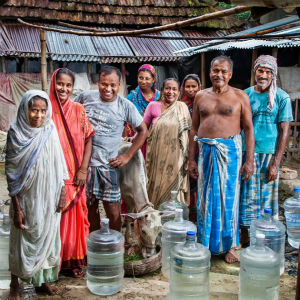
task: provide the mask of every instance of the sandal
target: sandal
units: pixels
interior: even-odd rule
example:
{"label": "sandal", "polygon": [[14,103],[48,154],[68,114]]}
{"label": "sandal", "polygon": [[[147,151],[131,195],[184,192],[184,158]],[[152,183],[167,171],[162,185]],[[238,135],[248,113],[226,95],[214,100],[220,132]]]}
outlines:
{"label": "sandal", "polygon": [[76,268],[74,269],[70,269],[70,275],[74,278],[78,278],[84,276],[83,270],[80,268]]}

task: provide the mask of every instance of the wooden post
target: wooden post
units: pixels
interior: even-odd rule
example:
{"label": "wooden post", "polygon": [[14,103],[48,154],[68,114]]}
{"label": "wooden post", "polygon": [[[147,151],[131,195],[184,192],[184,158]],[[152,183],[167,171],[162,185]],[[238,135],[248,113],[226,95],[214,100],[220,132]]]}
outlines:
{"label": "wooden post", "polygon": [[40,30],[41,49],[41,66],[42,84],[42,90],[46,92],[47,92],[47,68],[46,49],[46,34],[45,30],[41,29]]}
{"label": "wooden post", "polygon": [[50,73],[53,73],[54,71],[54,64],[52,59],[49,60]]}
{"label": "wooden post", "polygon": [[[296,295],[295,300],[300,300],[300,256],[299,254],[298,265],[297,276],[296,291]],[[300,253],[300,248],[299,246],[299,252],[297,253]]]}
{"label": "wooden post", "polygon": [[2,72],[5,73],[6,73],[6,72],[5,57],[1,57]]}
{"label": "wooden post", "polygon": [[252,60],[251,71],[251,75],[250,86],[256,85],[255,84],[255,75],[254,70],[253,72],[254,66],[255,60],[256,60],[258,55],[258,51],[257,49],[253,49],[252,54]]}
{"label": "wooden post", "polygon": [[92,73],[91,62],[87,62],[87,72],[90,76]]}
{"label": "wooden post", "polygon": [[28,59],[26,56],[24,59],[24,73],[28,73]]}
{"label": "wooden post", "polygon": [[278,48],[272,48],[272,56],[276,58],[278,57]]}
{"label": "wooden post", "polygon": [[122,62],[121,65],[121,72],[124,72],[126,70],[125,63]]}
{"label": "wooden post", "polygon": [[299,50],[298,55],[298,67],[300,67],[300,47],[299,49],[298,52]]}
{"label": "wooden post", "polygon": [[203,51],[201,54],[201,81],[202,89],[205,89],[206,85],[205,74],[205,54]]}
{"label": "wooden post", "polygon": [[[293,148],[297,148],[297,147],[296,144],[297,146],[296,140],[297,142],[297,135],[296,137],[297,131],[297,126],[294,126],[293,139]],[[296,101],[295,108],[295,115],[294,119],[296,123],[297,122],[298,114],[298,99],[294,100]],[[294,153],[292,153],[291,156],[294,156]]]}

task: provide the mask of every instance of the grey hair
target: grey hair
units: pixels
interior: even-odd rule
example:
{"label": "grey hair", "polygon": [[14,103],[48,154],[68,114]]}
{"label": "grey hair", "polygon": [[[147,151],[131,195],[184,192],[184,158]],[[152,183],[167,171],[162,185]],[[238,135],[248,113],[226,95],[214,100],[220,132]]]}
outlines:
{"label": "grey hair", "polygon": [[234,70],[233,69],[233,62],[229,56],[221,55],[222,56],[218,56],[214,58],[211,62],[211,69],[213,65],[216,61],[224,62],[227,61],[230,66],[230,71]]}
{"label": "grey hair", "polygon": [[33,106],[35,101],[37,100],[41,100],[45,101],[47,107],[48,107],[48,103],[46,99],[42,97],[37,95],[37,96],[32,97],[28,102],[28,107],[29,109]]}

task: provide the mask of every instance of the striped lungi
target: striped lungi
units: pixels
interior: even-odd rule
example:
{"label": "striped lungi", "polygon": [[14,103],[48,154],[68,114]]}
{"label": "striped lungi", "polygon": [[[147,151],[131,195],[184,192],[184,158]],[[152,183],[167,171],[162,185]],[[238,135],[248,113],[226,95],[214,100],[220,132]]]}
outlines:
{"label": "striped lungi", "polygon": [[[277,178],[273,181],[267,182],[267,172],[269,165],[273,162],[274,154],[268,154],[254,153],[254,172],[250,180],[246,182],[242,181],[241,186],[240,214],[240,220],[239,222],[241,226],[249,227],[252,221],[261,218],[264,214],[264,208],[268,208],[272,209],[272,216],[278,220],[278,193],[279,175],[279,171]],[[246,153],[243,153],[243,162],[246,158]]]}
{"label": "striped lungi", "polygon": [[198,181],[197,222],[198,228],[199,241],[205,246],[214,254],[218,254],[226,252],[239,244],[238,220],[239,214],[240,178],[240,171],[242,160],[242,142],[241,135],[239,134],[228,139],[217,138],[217,139],[199,138],[195,136],[195,140],[199,145],[199,155],[198,170],[199,174]]}

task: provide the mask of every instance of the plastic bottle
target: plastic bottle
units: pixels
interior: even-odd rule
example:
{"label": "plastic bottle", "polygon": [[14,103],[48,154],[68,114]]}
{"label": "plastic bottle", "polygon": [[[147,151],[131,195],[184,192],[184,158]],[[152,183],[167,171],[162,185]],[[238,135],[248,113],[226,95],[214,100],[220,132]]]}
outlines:
{"label": "plastic bottle", "polygon": [[171,249],[170,260],[170,277],[169,296],[169,300],[187,300],[194,299],[209,300],[209,274],[211,253],[207,248],[200,244],[196,243],[196,234],[192,231],[188,231],[186,237],[186,243],[177,245]]}
{"label": "plastic bottle", "polygon": [[294,197],[289,198],[284,202],[283,206],[285,210],[285,216],[287,229],[288,237],[288,241],[291,246],[298,249],[299,248],[300,240],[300,187],[294,187]]}
{"label": "plastic bottle", "polygon": [[[178,201],[177,196],[178,195],[177,191],[171,191],[171,199],[161,204],[158,208],[159,211],[170,211],[175,212],[176,207],[177,208],[179,208],[183,209],[183,219],[185,220],[189,220],[189,210],[188,206]],[[161,220],[162,224],[162,225],[167,222],[170,221],[174,220],[174,215],[170,215],[172,216],[162,216]]]}
{"label": "plastic bottle", "polygon": [[184,244],[186,240],[186,231],[192,231],[197,232],[197,228],[192,222],[184,220],[182,215],[184,211],[181,209],[175,209],[175,220],[173,221],[166,222],[162,227],[162,272],[165,278],[169,278],[170,274],[170,251],[175,245],[180,244]]}
{"label": "plastic bottle", "polygon": [[240,255],[240,273],[239,277],[240,279],[239,300],[279,300],[280,259],[278,254],[269,248],[265,246],[265,236],[262,234],[256,234],[256,244],[243,250]]}
{"label": "plastic bottle", "polygon": [[87,237],[87,259],[88,263],[87,270],[87,286],[92,293],[99,295],[111,295],[119,292],[123,285],[124,269],[124,236],[119,232],[114,230],[110,230],[109,225],[109,219],[103,218],[101,221],[101,229],[93,232]]}
{"label": "plastic bottle", "polygon": [[250,228],[250,246],[255,245],[256,241],[256,234],[261,233],[265,235],[265,245],[270,248],[274,251],[279,254],[280,258],[280,275],[284,274],[285,250],[285,226],[279,221],[274,219],[271,214],[272,210],[268,208],[264,208],[264,218],[258,219],[252,222]]}
{"label": "plastic bottle", "polygon": [[10,281],[11,277],[11,275],[9,269],[9,258],[8,260],[9,252],[10,222],[9,215],[7,214],[3,214],[3,223],[1,227],[0,225],[0,279],[1,281],[6,280]]}

